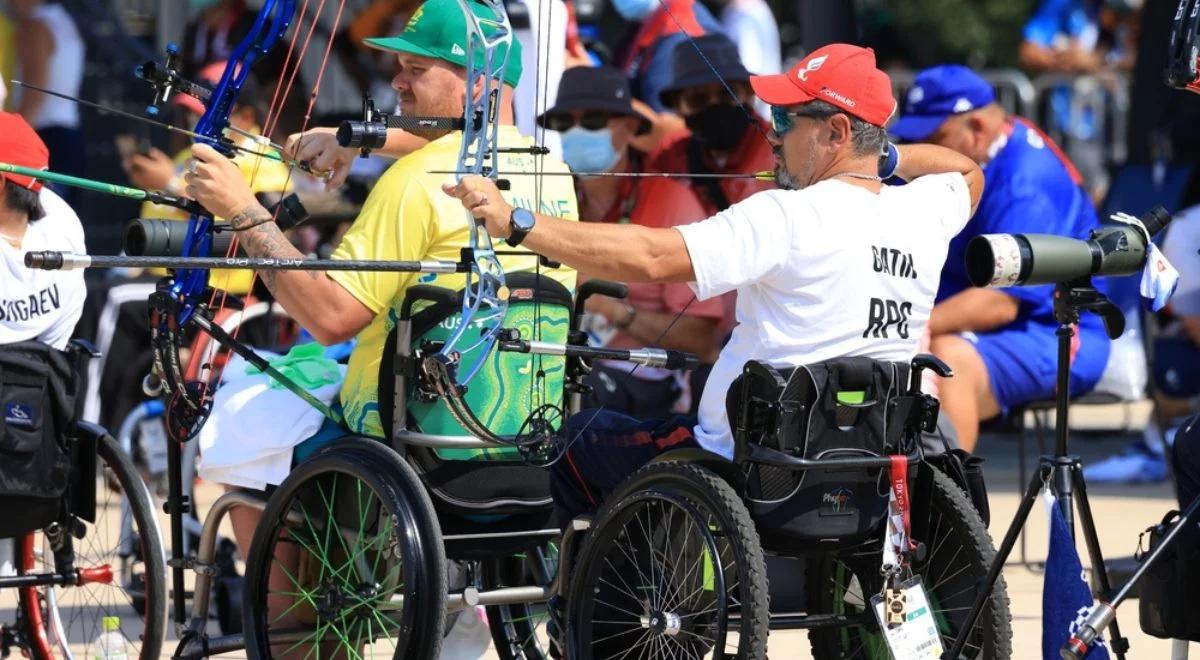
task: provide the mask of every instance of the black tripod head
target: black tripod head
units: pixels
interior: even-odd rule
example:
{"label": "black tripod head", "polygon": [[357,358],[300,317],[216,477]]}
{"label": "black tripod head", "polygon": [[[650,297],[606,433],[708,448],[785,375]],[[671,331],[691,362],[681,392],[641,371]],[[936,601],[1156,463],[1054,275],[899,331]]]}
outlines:
{"label": "black tripod head", "polygon": [[1082,311],[1089,311],[1100,316],[1110,339],[1116,339],[1123,334],[1125,327],[1125,317],[1119,308],[1093,286],[1090,277],[1084,277],[1072,281],[1057,283],[1054,293],[1054,316],[1061,325],[1068,326],[1078,322]]}

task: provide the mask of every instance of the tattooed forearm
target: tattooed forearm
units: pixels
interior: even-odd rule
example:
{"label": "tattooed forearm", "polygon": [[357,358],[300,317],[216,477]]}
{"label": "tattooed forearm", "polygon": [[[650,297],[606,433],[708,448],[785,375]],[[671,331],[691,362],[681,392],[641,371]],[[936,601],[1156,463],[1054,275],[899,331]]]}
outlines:
{"label": "tattooed forearm", "polygon": [[[297,250],[273,221],[251,227],[238,233],[239,245],[250,257],[271,258],[303,259],[304,255]],[[275,289],[275,285],[283,271],[262,270],[258,272],[259,277],[277,297],[280,293]],[[310,275],[316,275],[315,271]]]}
{"label": "tattooed forearm", "polygon": [[233,229],[237,231],[244,231],[263,224],[272,222],[273,218],[271,212],[259,204],[254,204],[241,210],[229,218],[229,222]]}

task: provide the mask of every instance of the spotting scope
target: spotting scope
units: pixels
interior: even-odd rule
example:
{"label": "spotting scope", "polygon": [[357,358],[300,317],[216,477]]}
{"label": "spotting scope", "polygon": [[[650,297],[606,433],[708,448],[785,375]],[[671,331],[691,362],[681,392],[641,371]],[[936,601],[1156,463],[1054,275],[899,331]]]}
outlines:
{"label": "spotting scope", "polygon": [[1145,231],[1134,222],[1132,217],[1118,214],[1113,221],[1105,223],[1094,229],[1087,240],[1049,234],[986,234],[975,237],[968,244],[965,257],[968,280],[976,287],[1006,287],[1070,282],[1087,276],[1117,276],[1138,273],[1144,266],[1147,258],[1148,242],[1171,222],[1171,215],[1159,205],[1139,219]]}

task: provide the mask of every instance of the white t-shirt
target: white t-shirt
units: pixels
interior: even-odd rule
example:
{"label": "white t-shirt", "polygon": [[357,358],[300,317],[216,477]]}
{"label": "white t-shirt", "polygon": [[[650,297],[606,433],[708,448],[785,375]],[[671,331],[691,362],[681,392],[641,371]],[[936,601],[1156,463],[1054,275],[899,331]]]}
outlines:
{"label": "white t-shirt", "polygon": [[915,354],[932,308],[949,242],[970,219],[970,199],[965,179],[958,173],[925,176],[901,187],[885,186],[879,194],[834,178],[803,189],[763,191],[704,221],[677,227],[683,236],[697,276],[692,286],[701,301],[737,290],[736,319],[738,323],[713,368],[700,403],[696,439],[704,448],[732,459],[733,441],[725,406],[727,390],[748,360],[765,360],[778,367],[809,364],[846,355],[907,362]]}
{"label": "white t-shirt", "polygon": [[86,295],[83,270],[53,271],[30,269],[24,265],[25,252],[46,250],[65,251],[86,254],[83,229],[78,217],[69,205],[47,187],[39,193],[46,216],[29,224],[21,246],[13,247],[8,241],[0,240],[0,345],[30,340],[41,341],[61,350],[65,348],[81,315]]}

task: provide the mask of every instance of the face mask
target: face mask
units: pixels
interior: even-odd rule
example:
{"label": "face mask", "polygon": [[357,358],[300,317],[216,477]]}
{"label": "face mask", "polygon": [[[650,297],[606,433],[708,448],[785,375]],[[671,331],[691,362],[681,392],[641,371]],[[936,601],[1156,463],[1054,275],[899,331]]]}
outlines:
{"label": "face mask", "polygon": [[700,112],[687,117],[685,123],[696,139],[706,147],[720,151],[727,151],[736,147],[749,127],[749,118],[742,107],[723,104],[711,105]]}
{"label": "face mask", "polygon": [[620,155],[613,147],[611,130],[607,128],[593,131],[576,126],[562,133],[563,159],[573,172],[606,172],[618,162]]}
{"label": "face mask", "polygon": [[202,11],[218,3],[220,0],[189,0],[189,5],[192,11],[195,12]]}
{"label": "face mask", "polygon": [[659,5],[658,0],[613,0],[613,7],[626,21],[641,21],[651,14],[654,9]]}

